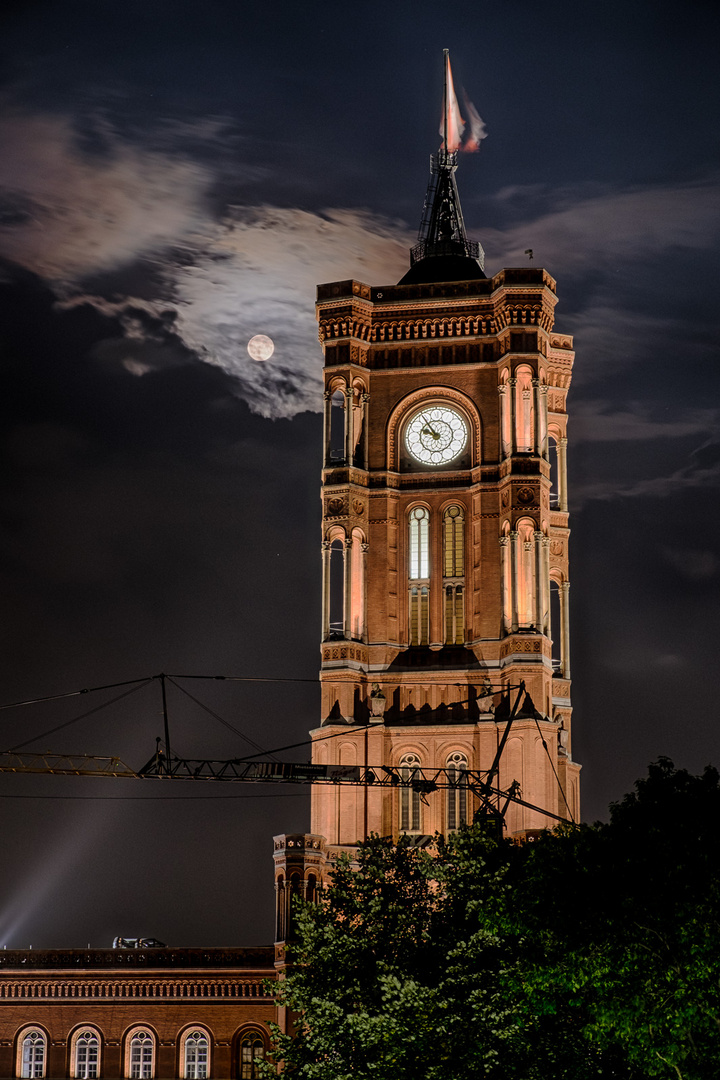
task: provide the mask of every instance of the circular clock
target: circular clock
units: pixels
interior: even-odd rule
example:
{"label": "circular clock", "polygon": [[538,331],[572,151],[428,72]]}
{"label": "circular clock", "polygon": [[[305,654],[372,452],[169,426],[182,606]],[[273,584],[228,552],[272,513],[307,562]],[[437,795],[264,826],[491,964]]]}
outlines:
{"label": "circular clock", "polygon": [[446,405],[434,403],[419,409],[413,413],[405,428],[405,444],[410,455],[417,461],[425,465],[438,466],[448,464],[456,459],[466,447],[468,440],[468,426],[466,420],[454,409]]}

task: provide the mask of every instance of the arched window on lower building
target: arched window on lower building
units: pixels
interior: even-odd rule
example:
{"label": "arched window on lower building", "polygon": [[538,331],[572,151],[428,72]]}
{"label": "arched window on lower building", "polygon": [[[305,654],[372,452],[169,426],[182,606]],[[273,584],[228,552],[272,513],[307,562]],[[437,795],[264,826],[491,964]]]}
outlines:
{"label": "arched window on lower building", "polygon": [[37,1028],[29,1028],[22,1032],[19,1039],[19,1075],[24,1078],[41,1078],[45,1076],[47,1049],[47,1038],[44,1032]]}
{"label": "arched window on lower building", "polygon": [[240,1040],[239,1080],[256,1080],[260,1075],[258,1061],[265,1058],[265,1041],[260,1032],[253,1031],[245,1033]]}
{"label": "arched window on lower building", "polygon": [[126,1076],[131,1080],[152,1080],[154,1075],[155,1059],[155,1038],[147,1028],[137,1028],[128,1034],[126,1042]]}
{"label": "arched window on lower building", "polygon": [[184,1080],[206,1080],[209,1074],[209,1052],[210,1042],[208,1033],[203,1028],[192,1028],[182,1035],[180,1059],[182,1064]]}
{"label": "arched window on lower building", "polygon": [[421,810],[420,793],[411,786],[410,782],[416,772],[420,767],[420,760],[416,754],[408,753],[401,758],[400,767],[402,785],[399,792],[400,800],[400,807],[399,822],[400,832],[407,833],[419,833],[421,829]]}
{"label": "arched window on lower building", "polygon": [[97,1030],[89,1028],[82,1028],[75,1032],[71,1040],[71,1075],[79,1080],[95,1080],[99,1075],[100,1049],[100,1037]]}
{"label": "arched window on lower building", "polygon": [[446,765],[449,782],[452,786],[447,789],[447,831],[455,830],[461,826],[467,824],[468,818],[467,758],[463,753],[457,752],[450,755]]}

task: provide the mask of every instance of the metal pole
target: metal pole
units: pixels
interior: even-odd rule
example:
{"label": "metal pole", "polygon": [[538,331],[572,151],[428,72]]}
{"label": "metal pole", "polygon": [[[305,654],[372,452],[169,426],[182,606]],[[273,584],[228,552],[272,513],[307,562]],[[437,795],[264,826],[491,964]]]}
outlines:
{"label": "metal pole", "polygon": [[169,775],[171,770],[171,756],[169,730],[169,725],[165,683],[166,677],[164,673],[161,673],[160,678],[161,682],[162,704],[163,712],[164,730],[166,754],[166,768]]}

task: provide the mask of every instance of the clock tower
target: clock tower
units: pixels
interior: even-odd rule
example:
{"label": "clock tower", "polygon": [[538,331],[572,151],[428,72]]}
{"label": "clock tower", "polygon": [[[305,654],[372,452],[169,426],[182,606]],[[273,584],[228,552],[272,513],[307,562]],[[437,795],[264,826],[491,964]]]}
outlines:
{"label": "clock tower", "polygon": [[504,735],[519,685],[529,693],[514,716],[499,761],[498,785],[507,790],[515,780],[526,805],[510,802],[504,824],[510,835],[554,824],[542,811],[572,820],[579,815],[579,768],[571,756],[566,398],[573,364],[572,338],[553,329],[557,284],[546,270],[531,265],[486,276],[481,245],[467,240],[456,185],[457,150],[443,149],[434,157],[419,242],[411,252],[411,267],[398,284],[375,286],[351,279],[318,286],[319,336],[324,350],[322,711],[320,726],[312,733],[315,764],[394,769],[409,779],[417,769],[442,768],[458,779],[457,786],[427,794],[410,786],[313,786],[311,834],[324,837],[330,850],[352,845],[372,832],[384,835],[445,833],[472,819],[475,796],[462,783],[463,770],[489,770]]}

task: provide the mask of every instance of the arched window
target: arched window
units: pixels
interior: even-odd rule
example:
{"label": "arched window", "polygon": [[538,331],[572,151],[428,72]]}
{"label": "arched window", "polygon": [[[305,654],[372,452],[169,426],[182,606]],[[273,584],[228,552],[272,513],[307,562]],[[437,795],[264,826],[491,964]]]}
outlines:
{"label": "arched window", "polygon": [[444,572],[445,578],[464,578],[464,510],[460,505],[447,507],[443,516]]}
{"label": "arched window", "polygon": [[192,1029],[183,1036],[181,1050],[183,1066],[183,1073],[185,1080],[206,1080],[209,1072],[209,1038],[207,1032],[202,1029]]}
{"label": "arched window", "polygon": [[465,639],[464,553],[465,535],[465,514],[462,506],[456,505],[447,508],[443,515],[443,564],[445,607],[445,644],[463,644]]}
{"label": "arched window", "polygon": [[276,941],[284,941],[285,935],[286,899],[284,878],[281,874],[277,881],[276,890],[277,888],[276,903]]}
{"label": "arched window", "polygon": [[153,1035],[145,1028],[138,1028],[130,1033],[127,1040],[126,1075],[131,1080],[151,1080],[154,1075],[155,1043]]}
{"label": "arched window", "polygon": [[20,1076],[24,1078],[40,1078],[45,1076],[47,1040],[44,1032],[37,1028],[30,1028],[22,1033],[20,1039],[19,1054]]}
{"label": "arched window", "polygon": [[429,514],[427,509],[423,507],[417,507],[410,511],[409,520],[409,560],[408,575],[411,580],[427,580],[429,576]]}
{"label": "arched window", "polygon": [[429,511],[423,507],[417,507],[410,511],[408,522],[408,576],[410,580],[409,600],[410,646],[427,645],[429,641]]}
{"label": "arched window", "polygon": [[521,452],[532,452],[535,448],[535,436],[534,432],[535,418],[535,410],[533,398],[533,378],[531,369],[524,365],[517,368],[515,372],[516,384],[516,404],[515,411],[516,429],[515,436],[517,450]]}
{"label": "arched window", "polygon": [[420,760],[416,754],[408,753],[401,758],[400,767],[402,785],[400,789],[400,831],[406,833],[419,833],[421,828],[420,792],[409,786],[415,774],[420,767]]}
{"label": "arched window", "polygon": [[240,1042],[240,1061],[239,1076],[240,1080],[253,1080],[260,1075],[257,1059],[265,1059],[265,1042],[260,1032],[249,1032],[244,1034]]}
{"label": "arched window", "polygon": [[331,396],[329,444],[329,465],[340,465],[345,462],[347,437],[346,436],[346,425],[347,403],[345,391],[338,389]]}
{"label": "arched window", "polygon": [[100,1040],[98,1032],[91,1028],[83,1028],[75,1033],[71,1042],[71,1053],[72,1075],[80,1080],[95,1080],[99,1074]]}
{"label": "arched window", "polygon": [[560,591],[560,584],[555,578],[551,578],[550,583],[550,632],[552,640],[552,662],[553,670],[557,673],[562,673],[563,666],[562,613]]}
{"label": "arched window", "polygon": [[344,634],[345,599],[345,544],[343,539],[336,537],[332,542],[330,548],[330,572],[329,595],[329,638],[343,638]]}
{"label": "arched window", "polygon": [[452,786],[447,789],[447,825],[448,831],[454,830],[468,821],[467,757],[459,751],[450,755],[447,761],[448,780]]}

